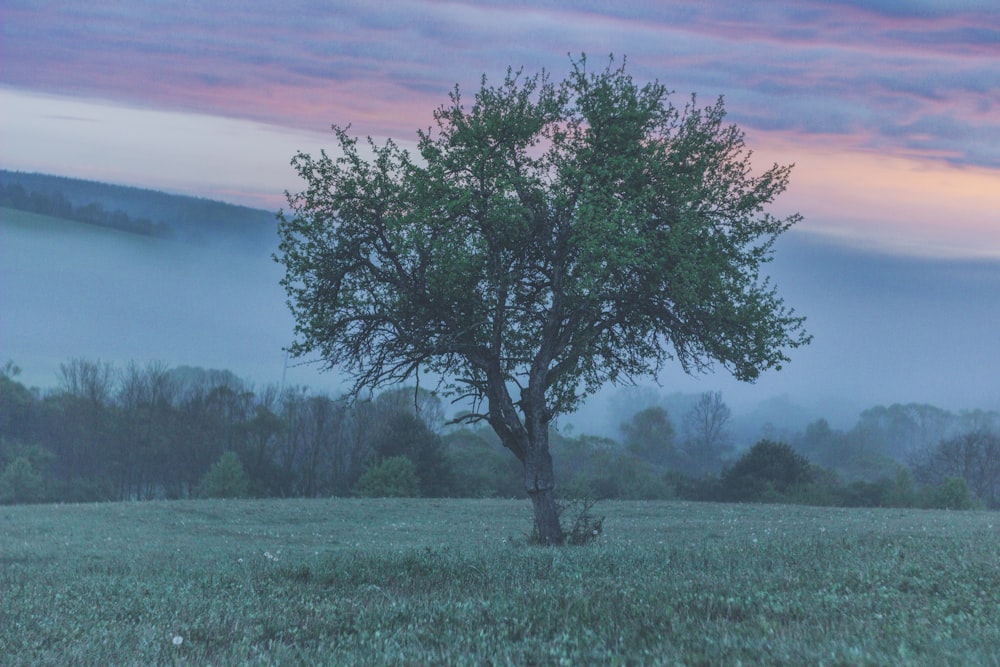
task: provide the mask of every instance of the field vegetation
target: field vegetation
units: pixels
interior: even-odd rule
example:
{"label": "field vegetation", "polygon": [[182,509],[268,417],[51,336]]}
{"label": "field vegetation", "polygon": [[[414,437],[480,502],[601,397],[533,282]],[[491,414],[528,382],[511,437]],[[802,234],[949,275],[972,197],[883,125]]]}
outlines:
{"label": "field vegetation", "polygon": [[524,500],[335,499],[327,500],[191,500],[126,503],[9,506],[0,509],[0,655],[5,665],[423,665],[427,664],[608,665],[805,665],[1000,665],[1000,526],[995,513],[900,509],[856,509],[703,503],[611,501],[594,509],[605,518],[602,536],[587,546],[555,549],[527,545],[531,514]]}

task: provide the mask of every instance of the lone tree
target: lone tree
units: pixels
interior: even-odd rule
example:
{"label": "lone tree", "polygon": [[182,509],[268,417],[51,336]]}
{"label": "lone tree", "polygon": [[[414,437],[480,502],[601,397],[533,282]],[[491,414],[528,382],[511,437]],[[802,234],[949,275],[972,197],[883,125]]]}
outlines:
{"label": "lone tree", "polygon": [[355,392],[400,383],[423,370],[440,376],[445,393],[474,406],[464,419],[486,421],[523,465],[525,487],[532,501],[537,535],[546,544],[562,544],[548,439],[552,419],[573,410],[604,383],[629,383],[675,360],[690,374],[718,364],[746,382],[788,360],[785,350],[808,343],[802,322],[759,273],[778,235],[800,219],[797,214],[780,220],[764,210],[786,186],[791,166],[777,166],[753,176],[741,130],[725,123],[722,100],[700,109],[693,99],[680,110],[668,102],[669,91],[658,81],[639,86],[613,58],[602,71],[588,71],[586,57],[579,58],[565,81],[555,83],[546,72],[530,76],[509,69],[501,85],[490,85],[485,76],[470,106],[456,89],[434,115],[437,128],[418,133],[418,160],[390,140],[381,146],[369,138],[364,152],[345,127],[334,126],[340,156],[297,154],[291,164],[308,185],[302,193],[286,194],[291,212],[279,214],[280,251],[276,258],[285,268],[284,285],[296,323],[295,356],[318,352],[326,368],[337,368],[353,379]]}

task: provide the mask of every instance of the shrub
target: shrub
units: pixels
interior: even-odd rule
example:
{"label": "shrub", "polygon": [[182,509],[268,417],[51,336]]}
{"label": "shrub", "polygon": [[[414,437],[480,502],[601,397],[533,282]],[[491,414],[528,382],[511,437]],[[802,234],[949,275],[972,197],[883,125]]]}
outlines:
{"label": "shrub", "polygon": [[964,510],[971,509],[975,506],[968,485],[964,479],[959,477],[948,477],[940,485],[924,488],[922,496],[922,506],[930,508],[941,509]]}
{"label": "shrub", "polygon": [[8,504],[38,502],[44,498],[44,481],[41,475],[36,472],[28,458],[19,456],[6,466],[0,477],[0,503]]}
{"label": "shrub", "polygon": [[372,443],[372,447],[378,457],[385,461],[391,458],[403,457],[411,461],[419,486],[418,491],[409,495],[420,495],[428,497],[445,497],[453,494],[454,476],[446,450],[440,437],[436,434],[418,417],[405,413],[398,413],[391,416],[377,431]]}
{"label": "shrub", "polygon": [[448,434],[445,439],[445,450],[450,468],[453,472],[452,493],[457,497],[493,497],[522,498],[526,496],[523,480],[523,469],[519,461],[499,444],[499,440],[491,441],[489,436],[469,429],[465,429]]}
{"label": "shrub", "polygon": [[560,508],[560,514],[574,506],[574,515],[571,526],[565,527],[567,545],[582,546],[597,540],[603,531],[603,525],[604,517],[597,517],[591,512],[596,502],[587,498],[579,500],[579,505],[568,505]]}
{"label": "shrub", "polygon": [[766,440],[761,440],[735,462],[731,468],[724,472],[722,479],[726,494],[733,500],[773,502],[783,500],[787,493],[812,481],[812,467],[807,459],[793,450],[788,444]]}
{"label": "shrub", "polygon": [[387,458],[369,467],[354,486],[354,494],[363,497],[416,497],[420,495],[420,481],[414,464],[409,458],[402,456],[396,456]]}
{"label": "shrub", "polygon": [[564,496],[575,498],[592,497],[600,500],[610,499],[649,500],[669,499],[674,497],[672,489],[661,476],[656,475],[647,463],[629,452],[597,457],[587,469],[579,472],[563,487]]}
{"label": "shrub", "polygon": [[[567,501],[557,501],[557,508],[561,525],[565,533],[566,545],[577,546],[584,546],[597,540],[603,532],[604,517],[594,515],[592,510],[597,502],[589,498],[577,498]],[[532,532],[527,536],[526,544],[540,546],[545,544],[538,532],[537,526],[533,526]],[[573,516],[567,519],[567,513]]]}
{"label": "shrub", "polygon": [[249,487],[249,482],[239,458],[234,452],[227,452],[212,466],[202,479],[198,491],[198,496],[205,498],[231,498],[246,497]]}

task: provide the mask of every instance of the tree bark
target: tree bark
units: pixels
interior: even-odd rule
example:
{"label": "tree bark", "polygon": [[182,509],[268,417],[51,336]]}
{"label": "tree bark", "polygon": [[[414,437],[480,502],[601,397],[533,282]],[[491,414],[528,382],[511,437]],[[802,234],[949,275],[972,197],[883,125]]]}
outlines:
{"label": "tree bark", "polygon": [[565,536],[559,521],[558,508],[555,501],[554,489],[550,488],[542,491],[529,492],[533,504],[535,519],[535,530],[540,543],[547,546],[559,546],[564,544]]}

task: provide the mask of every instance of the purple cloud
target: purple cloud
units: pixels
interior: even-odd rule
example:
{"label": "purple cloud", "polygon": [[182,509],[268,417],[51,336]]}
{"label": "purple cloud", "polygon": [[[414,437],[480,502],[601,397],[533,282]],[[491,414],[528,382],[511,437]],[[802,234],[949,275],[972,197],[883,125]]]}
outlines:
{"label": "purple cloud", "polygon": [[817,0],[747,3],[725,1],[645,3],[637,7],[594,0],[472,3],[419,0],[278,3],[270,0],[194,5],[180,1],[141,3],[130,0],[34,2],[6,1],[0,83],[23,89],[107,99],[148,107],[201,112],[314,130],[351,122],[359,132],[411,138],[456,82],[472,89],[483,72],[499,78],[507,65],[553,69],[558,76],[568,68],[567,54],[585,51],[601,63],[608,53],[627,54],[638,77],[658,78],[678,92],[679,100],[696,91],[707,102],[724,93],[733,119],[754,129],[842,135],[856,144],[935,156],[946,152],[954,162],[1000,167],[1000,114],[995,113],[1000,103],[1000,15],[992,2],[910,3],[902,8],[887,0],[824,2]]}

